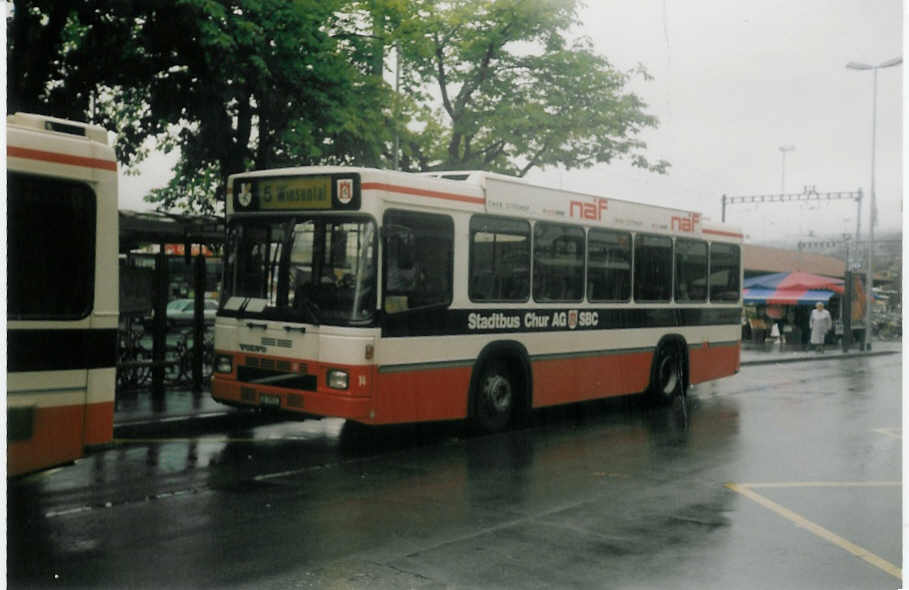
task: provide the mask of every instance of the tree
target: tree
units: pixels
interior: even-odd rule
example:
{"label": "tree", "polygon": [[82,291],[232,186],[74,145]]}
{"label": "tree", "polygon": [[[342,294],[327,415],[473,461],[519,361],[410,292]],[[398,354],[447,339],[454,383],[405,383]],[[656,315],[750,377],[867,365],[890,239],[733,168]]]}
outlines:
{"label": "tree", "polygon": [[172,65],[149,85],[149,102],[155,117],[171,122],[181,121],[181,130],[166,147],[179,147],[181,156],[174,178],[166,188],[152,192],[151,199],[166,207],[181,204],[186,208],[205,211],[222,200],[228,174],[246,170],[334,161],[343,162],[349,157],[350,136],[361,137],[365,127],[359,123],[373,112],[363,104],[371,92],[362,90],[370,81],[359,74],[330,33],[340,1],[300,0],[291,3],[280,0],[223,0],[217,3],[205,0],[183,0],[176,22],[179,36],[162,45],[160,51],[176,56]]}
{"label": "tree", "polygon": [[441,137],[410,133],[410,165],[425,169],[485,169],[523,176],[532,168],[559,165],[569,168],[587,167],[619,157],[631,158],[633,165],[663,173],[669,164],[663,160],[652,163],[642,154],[647,145],[636,136],[646,127],[656,127],[658,119],[645,113],[645,103],[624,88],[634,75],[648,76],[641,66],[630,72],[620,72],[594,52],[591,41],[586,37],[570,43],[565,35],[570,26],[577,24],[577,0],[412,0],[396,33],[409,74],[406,84],[411,92],[422,87],[424,99],[434,94],[442,105],[428,116],[425,108],[422,123],[444,133]]}
{"label": "tree", "polygon": [[163,207],[210,213],[222,201],[228,174],[254,168],[331,162],[346,163],[378,159],[387,129],[374,115],[388,99],[388,89],[360,70],[353,51],[332,35],[346,0],[100,0],[41,1],[17,4],[8,50],[9,64],[28,64],[11,70],[9,109],[26,110],[80,119],[88,118],[118,133],[118,159],[128,165],[140,162],[148,139],[155,138],[163,150],[181,150],[173,181],[149,198]]}
{"label": "tree", "polygon": [[331,151],[330,137],[344,127],[355,79],[352,71],[325,30],[338,3],[319,0],[298,0],[292,3],[281,0],[225,0],[218,2],[203,0],[184,0],[169,18],[176,24],[173,38],[162,40],[160,34],[151,30],[149,42],[158,42],[156,54],[173,56],[173,63],[148,84],[150,111],[155,119],[181,124],[176,137],[165,143],[165,148],[179,147],[181,156],[170,185],[153,193],[151,199],[167,207],[182,203],[185,208],[204,211],[223,200],[227,175],[249,169],[318,161]]}
{"label": "tree", "polygon": [[[8,23],[9,32],[7,50],[8,80],[7,108],[9,112],[23,111],[94,122],[116,131],[118,136],[117,151],[119,161],[128,165],[143,158],[142,143],[147,137],[162,133],[166,128],[159,124],[153,127],[132,124],[147,108],[145,82],[167,66],[152,59],[141,45],[144,40],[140,33],[148,21],[147,15],[167,8],[167,0],[18,0],[13,5],[13,17]],[[110,105],[106,111],[100,104]]]}
{"label": "tree", "polygon": [[[17,0],[8,38],[8,108],[90,120],[118,133],[117,158],[128,167],[142,161],[152,139],[157,148],[181,150],[173,180],[148,198],[162,208],[211,213],[223,201],[228,174],[252,169],[311,164],[344,164],[389,167],[397,160],[403,170],[462,169],[477,168],[522,175],[532,168],[559,165],[574,169],[622,157],[643,168],[663,173],[669,163],[647,161],[639,132],[658,123],[626,85],[636,75],[648,77],[643,68],[621,73],[595,53],[588,38],[569,42],[566,31],[577,22],[577,0],[30,0]],[[384,79],[386,56],[394,48],[403,73],[399,94]]]}

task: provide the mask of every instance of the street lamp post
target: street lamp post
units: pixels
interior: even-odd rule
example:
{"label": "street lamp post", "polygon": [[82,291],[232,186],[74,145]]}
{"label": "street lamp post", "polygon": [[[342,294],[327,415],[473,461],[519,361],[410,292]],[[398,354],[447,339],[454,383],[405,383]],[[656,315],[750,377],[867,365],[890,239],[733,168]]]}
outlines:
{"label": "street lamp post", "polygon": [[781,154],[781,160],[782,158],[781,167],[781,188],[780,193],[785,195],[785,160],[787,152],[795,150],[795,146],[789,145],[785,145],[779,147]]}
{"label": "street lamp post", "polygon": [[861,70],[873,70],[872,138],[870,194],[870,216],[866,274],[866,287],[867,291],[866,300],[864,350],[871,350],[871,332],[872,328],[871,317],[873,293],[873,260],[874,238],[874,227],[876,220],[875,177],[876,125],[877,71],[881,69],[897,66],[902,63],[902,57],[897,57],[875,65],[853,62],[846,63],[846,69]]}

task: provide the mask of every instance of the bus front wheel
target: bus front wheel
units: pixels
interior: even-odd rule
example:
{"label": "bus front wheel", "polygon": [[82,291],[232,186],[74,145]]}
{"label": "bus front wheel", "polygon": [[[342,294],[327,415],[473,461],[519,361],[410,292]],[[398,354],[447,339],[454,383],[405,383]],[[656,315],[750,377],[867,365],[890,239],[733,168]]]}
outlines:
{"label": "bus front wheel", "polygon": [[496,432],[505,428],[510,422],[515,404],[515,391],[513,378],[506,365],[500,362],[492,362],[485,365],[478,381],[474,395],[474,405],[473,420],[476,427],[480,430],[486,432]]}

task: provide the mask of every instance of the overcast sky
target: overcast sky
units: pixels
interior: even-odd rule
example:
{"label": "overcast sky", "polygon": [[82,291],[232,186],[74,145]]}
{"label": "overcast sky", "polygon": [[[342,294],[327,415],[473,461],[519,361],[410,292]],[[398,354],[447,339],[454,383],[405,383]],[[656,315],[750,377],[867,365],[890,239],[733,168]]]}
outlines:
{"label": "overcast sky", "polygon": [[[806,185],[814,185],[818,192],[869,190],[871,173],[872,94],[873,72],[846,70],[849,61],[877,64],[901,55],[903,6],[898,0],[680,0],[590,0],[582,14],[583,30],[615,66],[626,71],[641,62],[655,79],[648,82],[637,80],[630,87],[648,103],[648,112],[660,118],[660,127],[644,134],[651,160],[666,159],[673,165],[667,175],[648,174],[620,161],[581,171],[548,170],[530,172],[528,178],[539,183],[579,191],[695,210],[719,221],[721,197],[780,192],[783,173],[781,146],[795,146],[785,157],[785,192],[801,192]],[[809,235],[856,232],[856,203],[837,200],[829,204],[732,205],[727,208],[727,221],[742,226],[751,241],[809,239]],[[899,228],[902,215],[902,66],[878,71],[876,191],[879,215],[878,231]],[[140,177],[123,178],[121,208],[149,209],[140,198],[150,187],[166,183],[172,158],[153,157]],[[867,236],[869,211],[866,197],[861,218],[863,238]]]}
{"label": "overcast sky", "polygon": [[[805,185],[815,185],[818,192],[869,190],[871,175],[872,95],[873,72],[845,69],[847,61],[877,64],[902,54],[902,3],[894,0],[752,0],[748,1],[692,0],[639,0],[635,2],[592,0],[583,14],[586,32],[614,65],[625,70],[643,62],[655,80],[634,83],[633,88],[661,121],[659,129],[645,132],[649,157],[667,159],[673,164],[668,175],[658,176],[618,163],[589,170],[533,173],[529,177],[565,188],[693,209],[719,220],[722,195],[748,195],[780,192],[783,177],[781,145],[796,147],[785,155],[785,192],[801,192]],[[808,234],[855,232],[857,206],[852,200],[823,204],[729,205],[726,220],[742,226],[752,241],[808,238]],[[902,66],[878,71],[878,104],[876,187],[880,229],[898,229],[902,213]],[[868,235],[868,198],[862,212],[862,235]]]}

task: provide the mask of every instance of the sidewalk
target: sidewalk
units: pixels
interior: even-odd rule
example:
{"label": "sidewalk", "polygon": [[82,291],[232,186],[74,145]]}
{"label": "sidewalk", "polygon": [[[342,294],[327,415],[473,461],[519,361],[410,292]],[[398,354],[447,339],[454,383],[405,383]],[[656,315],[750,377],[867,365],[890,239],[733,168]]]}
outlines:
{"label": "sidewalk", "polygon": [[[188,429],[237,426],[252,426],[282,420],[280,416],[233,408],[214,401],[207,389],[201,392],[193,392],[187,387],[168,389],[161,400],[155,402],[149,390],[142,390],[117,394],[114,418],[114,437],[139,437],[145,435],[185,434]],[[741,365],[745,371],[749,366],[825,360],[894,354],[901,353],[901,342],[874,342],[872,352],[862,352],[854,349],[844,354],[840,348],[828,347],[823,355],[812,351],[780,350],[779,345],[767,344],[760,346],[749,343],[743,343],[741,354]]]}
{"label": "sidewalk", "polygon": [[154,399],[149,389],[117,393],[115,404],[114,421],[114,437],[135,437],[153,433],[157,435],[184,432],[189,428],[213,427],[220,423],[225,425],[246,422],[266,422],[264,415],[227,406],[215,401],[207,388],[200,392],[192,392],[189,386],[179,386],[166,389],[162,398],[158,400]]}
{"label": "sidewalk", "polygon": [[843,352],[841,347],[831,346],[826,346],[824,353],[820,354],[811,349],[803,351],[787,349],[781,350],[779,344],[769,342],[762,345],[756,345],[749,342],[743,342],[740,357],[742,367],[760,365],[836,359],[896,354],[901,352],[901,341],[873,341],[871,351],[863,352],[854,346],[847,352]]}

